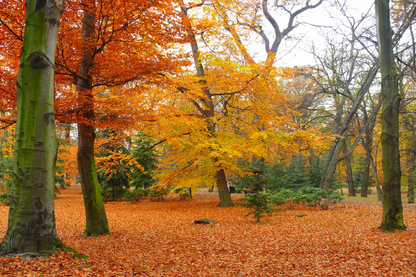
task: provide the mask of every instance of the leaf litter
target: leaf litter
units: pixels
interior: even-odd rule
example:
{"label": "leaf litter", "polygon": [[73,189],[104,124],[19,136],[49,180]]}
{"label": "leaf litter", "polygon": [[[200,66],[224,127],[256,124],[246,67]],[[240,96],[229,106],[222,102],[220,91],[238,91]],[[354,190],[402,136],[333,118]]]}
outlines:
{"label": "leaf litter", "polygon": [[[192,200],[180,201],[177,195],[170,195],[165,202],[155,202],[143,201],[137,204],[122,202],[109,202],[105,206],[112,236],[105,235],[98,238],[84,237],[85,215],[80,187],[69,187],[55,201],[57,233],[62,241],[82,255],[77,257],[70,253],[57,253],[48,259],[40,258],[25,260],[18,258],[0,258],[0,276],[336,276],[416,276],[416,270],[416,209],[405,209],[405,221],[408,231],[397,231],[394,235],[377,229],[381,221],[381,207],[373,205],[339,204],[331,206],[328,211],[297,205],[294,210],[283,211],[262,219],[260,223],[256,223],[254,218],[246,217],[247,210],[239,206],[226,208],[217,207],[219,196],[196,194]],[[0,205],[0,239],[6,234],[8,207]],[[214,224],[200,225],[193,222],[201,218],[213,220]],[[232,194],[233,200],[237,202],[241,195]],[[306,216],[298,218],[299,213]]]}

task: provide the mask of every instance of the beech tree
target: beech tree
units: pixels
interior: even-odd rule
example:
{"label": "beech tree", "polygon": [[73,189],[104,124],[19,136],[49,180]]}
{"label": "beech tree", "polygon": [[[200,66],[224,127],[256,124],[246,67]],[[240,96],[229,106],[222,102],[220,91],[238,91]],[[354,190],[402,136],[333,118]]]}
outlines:
{"label": "beech tree", "polygon": [[25,257],[36,256],[46,256],[68,248],[63,244],[56,234],[54,206],[54,199],[55,163],[57,152],[55,132],[54,103],[54,73],[55,55],[60,17],[64,7],[64,0],[51,0],[43,1],[27,0],[26,5],[26,24],[20,61],[18,79],[16,84],[17,112],[16,137],[13,166],[13,179],[7,232],[0,246],[0,255],[17,255]]}
{"label": "beech tree", "polygon": [[90,72],[94,65],[94,55],[96,36],[95,23],[96,25],[96,15],[95,0],[82,0],[83,7],[82,34],[83,47],[82,45],[81,63],[79,67],[78,74],[74,81],[79,94],[81,117],[83,119],[78,121],[78,148],[77,159],[78,171],[83,193],[86,216],[86,228],[83,235],[96,237],[102,234],[111,234],[109,229],[103,201],[98,180],[94,155],[94,148],[95,132],[93,123],[95,118],[92,89],[92,77]]}
{"label": "beech tree", "polygon": [[382,130],[381,138],[383,171],[382,198],[383,213],[380,228],[392,232],[396,229],[406,229],[403,218],[403,208],[401,196],[401,173],[399,143],[399,111],[401,98],[398,89],[399,76],[395,64],[393,50],[393,42],[392,38],[393,34],[390,21],[390,0],[376,0],[375,3],[377,26],[377,34],[379,49],[382,89],[381,87],[383,105],[381,118]]}
{"label": "beech tree", "polygon": [[78,127],[78,148],[77,157],[78,171],[83,192],[86,212],[86,228],[84,234],[88,236],[97,236],[110,233],[98,180],[95,158],[95,147],[96,129],[110,127],[120,130],[133,130],[140,127],[138,121],[151,116],[144,104],[148,99],[140,96],[145,90],[145,84],[151,80],[156,72],[164,72],[180,64],[171,57],[175,55],[166,53],[169,43],[174,42],[170,36],[174,36],[171,26],[176,17],[171,13],[170,1],[124,1],[122,5],[119,1],[84,0],[80,3],[73,1],[67,14],[69,23],[64,26],[58,47],[57,64],[61,92],[57,97],[59,120],[70,123],[76,122]]}
{"label": "beech tree", "polygon": [[[201,78],[202,83],[207,82],[203,80],[206,76],[205,71],[202,60],[198,51],[198,45],[195,34],[191,25],[190,21],[188,17],[188,8],[185,7],[183,3],[181,5],[182,17],[184,18],[185,28],[189,42],[191,46],[194,63],[198,77]],[[217,128],[216,124],[214,122],[215,110],[212,93],[207,85],[204,85],[202,89],[203,89],[204,95],[201,99],[204,106],[200,107],[198,103],[194,101],[194,104],[201,114],[207,121],[207,131],[209,132],[210,136],[215,137],[215,133]],[[229,192],[224,168],[218,167],[215,173],[215,179],[219,194],[220,202],[218,206],[225,207],[234,205]],[[218,157],[213,157],[212,160],[213,164],[218,163]]]}
{"label": "beech tree", "polygon": [[[159,179],[166,180],[165,185],[180,176],[191,175],[191,169],[207,173],[209,171],[201,169],[201,164],[211,168],[210,175],[202,177],[202,182],[207,184],[206,180],[213,180],[218,188],[220,199],[219,207],[232,205],[227,186],[227,174],[236,174],[242,168],[237,166],[236,161],[251,160],[252,156],[261,158],[275,156],[271,153],[279,143],[282,147],[278,153],[289,144],[293,147],[295,138],[288,135],[293,131],[292,127],[282,126],[282,122],[287,122],[289,105],[287,99],[279,93],[276,82],[271,75],[275,72],[273,66],[278,48],[282,40],[286,36],[297,26],[296,17],[301,13],[319,6],[323,1],[314,1],[314,5],[306,1],[301,1],[300,8],[295,10],[296,5],[287,10],[290,18],[287,27],[282,31],[270,12],[270,7],[285,10],[285,7],[265,1],[253,3],[243,3],[239,1],[199,1],[198,4],[182,4],[181,13],[184,20],[184,26],[198,78],[189,78],[188,83],[177,87],[181,95],[174,103],[182,102],[183,98],[188,99],[193,107],[192,116],[181,114],[182,118],[189,119],[189,124],[174,125],[182,129],[188,141],[182,143],[183,148],[191,146],[190,140],[197,137],[194,122],[201,118],[205,120],[198,128],[202,125],[208,128],[198,134],[210,133],[205,139],[201,138],[193,147],[202,150],[187,150],[207,154],[207,158],[203,163],[193,156],[188,157],[186,164],[182,159],[180,167],[177,159],[171,159],[172,171]],[[266,61],[257,63],[251,56],[244,40],[254,30],[260,38],[265,39]],[[273,36],[270,40],[263,31],[257,15],[259,4],[273,30]],[[176,152],[177,158],[186,150],[182,149]],[[271,143],[271,137],[280,137]],[[281,134],[274,133],[280,128]],[[174,157],[174,152],[166,156]],[[169,144],[174,139],[167,139]],[[256,14],[253,18],[249,14]],[[289,151],[295,151],[294,147]]]}

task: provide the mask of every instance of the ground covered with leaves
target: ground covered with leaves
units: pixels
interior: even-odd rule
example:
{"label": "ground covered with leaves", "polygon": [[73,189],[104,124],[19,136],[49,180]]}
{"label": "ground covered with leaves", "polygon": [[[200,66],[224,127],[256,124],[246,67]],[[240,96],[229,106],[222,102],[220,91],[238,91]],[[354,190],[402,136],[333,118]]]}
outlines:
{"label": "ground covered with leaves", "polygon": [[[110,202],[105,205],[112,235],[95,238],[87,238],[82,235],[85,221],[81,190],[77,188],[68,188],[56,200],[56,221],[58,234],[64,243],[87,257],[79,258],[70,253],[55,254],[49,259],[39,258],[24,260],[17,258],[0,258],[0,276],[7,276],[416,276],[416,210],[405,208],[405,223],[409,229],[395,234],[383,232],[377,229],[381,221],[381,207],[376,205],[338,204],[325,211],[298,205],[294,210],[279,212],[256,223],[255,219],[245,217],[248,211],[240,206],[227,208],[217,208],[218,196],[202,194],[182,202],[177,195],[170,195],[165,202],[150,202],[146,200],[136,204],[124,202]],[[0,239],[6,234],[8,206],[0,206]],[[213,220],[214,225],[196,225],[193,221],[204,218]],[[241,195],[233,194],[233,200],[237,202]]]}

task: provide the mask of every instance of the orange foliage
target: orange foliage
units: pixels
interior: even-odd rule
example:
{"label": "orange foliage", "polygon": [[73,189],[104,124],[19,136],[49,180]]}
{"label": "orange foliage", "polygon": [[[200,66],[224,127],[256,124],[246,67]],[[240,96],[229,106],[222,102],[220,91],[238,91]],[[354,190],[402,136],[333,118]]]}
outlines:
{"label": "orange foliage", "polygon": [[[175,43],[182,40],[178,25],[179,17],[174,13],[175,5],[174,1],[119,1],[115,0],[107,1],[89,1],[95,3],[94,7],[87,7],[79,1],[67,1],[66,10],[62,16],[56,61],[57,77],[57,89],[56,108],[57,118],[64,122],[74,122],[92,124],[97,127],[110,127],[114,129],[138,128],[138,121],[147,120],[152,117],[148,105],[147,86],[157,84],[159,80],[156,73],[174,72],[184,64],[182,59],[178,52],[170,51]],[[82,35],[82,22],[83,10],[94,11],[96,15],[94,39],[86,42]],[[73,83],[76,78],[88,78],[93,90],[87,93],[82,92],[86,99],[79,97]],[[83,101],[92,101],[97,120],[91,122],[80,115]],[[81,64],[81,57],[83,49],[89,49],[91,64],[87,65],[83,76],[78,72]],[[92,92],[93,99],[87,97]]]}
{"label": "orange foliage", "polygon": [[[84,212],[81,190],[77,188],[68,188],[56,199],[56,221],[58,234],[65,244],[89,257],[85,259],[76,258],[69,253],[54,254],[50,259],[38,258],[27,261],[17,258],[0,258],[0,276],[135,276],[311,276],[415,276],[416,251],[414,247],[416,240],[416,230],[410,226],[416,226],[416,209],[404,209],[408,231],[399,231],[395,234],[386,233],[377,229],[380,219],[381,209],[380,205],[353,205],[337,204],[326,211],[298,206],[292,211],[285,211],[266,218],[258,225],[254,219],[245,217],[247,210],[241,207],[217,208],[217,196],[197,194],[193,200],[180,201],[177,195],[168,197],[167,202],[153,202],[143,201],[136,205],[124,202],[106,203],[106,210],[113,236],[104,236],[93,238],[83,236]],[[5,234],[7,223],[7,206],[0,206],[0,237]],[[208,218],[214,221],[215,225],[194,225],[194,220]],[[237,200],[242,195],[233,194],[233,200]]]}
{"label": "orange foliage", "polygon": [[16,115],[15,103],[16,99],[15,85],[16,85],[23,34],[24,11],[24,4],[21,0],[18,5],[11,5],[10,2],[1,1],[0,4],[0,81],[0,111],[5,112],[5,116],[0,116],[0,127],[7,126],[14,122]]}

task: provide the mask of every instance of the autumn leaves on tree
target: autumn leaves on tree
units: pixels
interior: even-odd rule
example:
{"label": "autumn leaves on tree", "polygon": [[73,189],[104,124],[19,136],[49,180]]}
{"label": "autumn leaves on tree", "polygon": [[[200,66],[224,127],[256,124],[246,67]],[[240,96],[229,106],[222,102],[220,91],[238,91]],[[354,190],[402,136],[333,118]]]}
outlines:
{"label": "autumn leaves on tree", "polygon": [[[1,50],[0,67],[2,71],[0,89],[2,93],[0,104],[2,128],[16,123],[15,160],[9,230],[1,246],[1,253],[42,252],[44,248],[18,242],[26,232],[26,225],[35,222],[36,227],[29,236],[42,235],[48,242],[36,241],[37,245],[52,244],[51,249],[63,247],[54,231],[53,195],[54,171],[57,149],[55,138],[55,117],[60,127],[66,125],[67,142],[77,144],[76,161],[86,214],[85,236],[110,234],[97,173],[97,154],[114,139],[109,134],[120,136],[118,147],[134,147],[127,142],[146,137],[152,142],[141,151],[131,151],[127,154],[106,151],[108,157],[100,157],[100,170],[105,171],[108,179],[117,173],[117,165],[126,164],[135,168],[129,170],[145,170],[135,160],[147,150],[157,150],[159,164],[152,172],[157,187],[173,190],[217,186],[220,207],[233,206],[229,190],[230,180],[253,174],[253,166],[260,177],[265,165],[287,164],[301,154],[314,159],[317,155],[327,158],[320,186],[327,191],[340,167],[340,161],[345,160],[345,173],[351,194],[355,192],[350,161],[351,153],[356,150],[367,155],[366,175],[370,175],[370,161],[374,177],[377,171],[377,158],[373,159],[373,130],[377,128],[377,116],[380,105],[372,95],[371,111],[365,103],[379,67],[385,79],[382,83],[383,106],[381,142],[383,149],[383,167],[395,169],[383,170],[383,229],[393,230],[404,227],[401,217],[399,141],[397,137],[399,113],[385,114],[399,109],[400,104],[396,80],[393,103],[388,103],[391,93],[387,91],[388,76],[396,76],[393,55],[386,60],[382,55],[393,50],[383,48],[392,41],[379,40],[380,60],[374,55],[367,59],[370,63],[358,65],[364,71],[356,75],[359,57],[355,54],[360,41],[353,39],[345,56],[336,56],[337,48],[331,49],[332,56],[319,58],[320,66],[300,68],[275,68],[280,46],[299,24],[298,17],[321,6],[324,1],[248,1],[232,0],[190,1],[83,0],[62,2],[56,1],[28,1],[26,24],[22,16],[25,5],[17,0],[10,4],[0,3]],[[60,163],[68,175],[73,174],[74,152],[66,152],[72,154],[72,162]],[[380,25],[379,38],[386,38],[391,28]],[[41,30],[34,30],[30,20],[42,21]],[[277,18],[277,12],[285,12],[287,21],[282,24]],[[379,23],[389,22],[387,9],[379,18]],[[404,20],[398,31],[403,34],[409,27]],[[261,51],[251,49],[254,39],[261,47]],[[23,43],[20,63],[16,58]],[[356,133],[352,127],[353,123],[360,127]],[[367,192],[367,185],[363,184],[363,197]],[[96,137],[97,131],[108,135]],[[408,164],[415,163],[409,154]],[[26,215],[21,223],[17,216]],[[19,71],[19,81],[13,79]],[[356,115],[364,113],[362,121]],[[61,20],[58,39],[57,27]],[[358,30],[353,23],[351,31]],[[393,129],[386,128],[391,122]]]}

